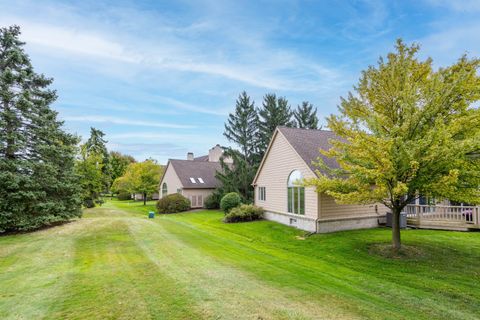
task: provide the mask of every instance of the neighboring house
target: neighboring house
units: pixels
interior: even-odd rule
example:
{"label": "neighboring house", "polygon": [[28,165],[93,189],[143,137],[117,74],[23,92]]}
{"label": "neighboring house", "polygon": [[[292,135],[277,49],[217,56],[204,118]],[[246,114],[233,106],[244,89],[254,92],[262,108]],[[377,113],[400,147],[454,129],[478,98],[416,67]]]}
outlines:
{"label": "neighboring house", "polygon": [[[137,194],[133,194],[132,197],[135,201],[143,201],[143,194],[141,193],[135,193]],[[158,200],[159,198],[159,194],[160,193],[156,192],[152,194],[151,199],[152,200]],[[147,199],[148,201],[148,198]]]}
{"label": "neighboring house", "polygon": [[[159,198],[161,198],[168,194],[179,193],[188,198],[191,202],[191,208],[203,208],[205,198],[209,195],[219,186],[219,182],[216,178],[216,172],[221,170],[220,159],[225,151],[218,145],[209,150],[208,155],[195,158],[192,152],[187,153],[187,160],[170,159],[167,164],[166,168],[160,182]],[[225,159],[225,163],[231,163],[231,159]]]}
{"label": "neighboring house", "polygon": [[335,161],[320,154],[319,149],[329,150],[330,146],[329,140],[336,138],[332,131],[279,127],[275,131],[255,177],[253,184],[255,189],[255,204],[265,209],[265,218],[312,232],[324,232],[375,227],[379,225],[379,219],[385,216],[387,208],[381,204],[371,205],[342,205],[335,203],[333,198],[325,194],[318,194],[314,187],[302,187],[297,182],[303,179],[316,177],[314,163],[321,156],[327,165],[334,168],[339,166]]}

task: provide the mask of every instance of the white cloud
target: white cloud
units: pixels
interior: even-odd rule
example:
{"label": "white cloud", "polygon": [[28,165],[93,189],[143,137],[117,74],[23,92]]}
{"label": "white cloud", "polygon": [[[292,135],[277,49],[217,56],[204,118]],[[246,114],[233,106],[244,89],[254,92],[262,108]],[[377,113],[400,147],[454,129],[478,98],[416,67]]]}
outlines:
{"label": "white cloud", "polygon": [[[205,36],[209,36],[210,25],[200,22],[179,30],[168,26],[151,26],[159,34],[155,36],[151,35],[146,39],[122,30],[110,30],[92,17],[93,22],[87,17],[77,17],[74,13],[67,11],[68,22],[56,19],[39,21],[27,18],[19,14],[0,13],[0,20],[7,24],[17,23],[22,27],[22,38],[30,46],[49,50],[52,57],[60,57],[72,60],[82,56],[97,60],[97,72],[112,72],[112,63],[117,63],[121,74],[126,67],[138,68],[138,72],[155,69],[159,71],[190,73],[212,76],[240,82],[251,86],[276,90],[310,91],[322,86],[330,88],[341,76],[336,69],[325,66],[305,58],[291,50],[275,48],[268,44],[259,31],[254,35],[229,29],[233,35],[226,36],[225,43],[218,48],[206,46]],[[200,37],[181,37],[182,32],[193,32],[203,32]],[[206,109],[183,106],[189,110],[201,112]],[[60,11],[67,8],[56,8],[56,17],[61,16]],[[235,52],[235,54],[224,55],[224,50]],[[216,25],[218,33],[225,26]],[[132,8],[130,16],[138,16]],[[128,18],[127,12],[123,12],[123,20]],[[99,66],[107,63],[107,67]],[[203,113],[213,113],[209,110]],[[58,51],[65,52],[61,55]]]}
{"label": "white cloud", "polygon": [[96,115],[94,116],[66,116],[62,117],[61,116],[62,120],[80,122],[108,123],[117,124],[121,124],[135,126],[155,127],[162,128],[181,129],[185,129],[196,128],[196,126],[188,125],[177,124],[157,122],[146,121],[138,120],[134,120],[116,117]]}

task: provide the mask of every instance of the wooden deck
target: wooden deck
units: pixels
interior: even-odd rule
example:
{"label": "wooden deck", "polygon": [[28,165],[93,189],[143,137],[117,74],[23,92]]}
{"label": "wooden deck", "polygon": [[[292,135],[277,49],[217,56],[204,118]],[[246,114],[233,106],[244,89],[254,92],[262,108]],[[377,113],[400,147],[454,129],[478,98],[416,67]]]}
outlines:
{"label": "wooden deck", "polygon": [[407,215],[407,225],[416,228],[434,229],[451,230],[466,231],[480,229],[480,219],[479,215],[480,211],[480,207],[476,206],[460,206],[438,205],[407,205],[405,212]]}

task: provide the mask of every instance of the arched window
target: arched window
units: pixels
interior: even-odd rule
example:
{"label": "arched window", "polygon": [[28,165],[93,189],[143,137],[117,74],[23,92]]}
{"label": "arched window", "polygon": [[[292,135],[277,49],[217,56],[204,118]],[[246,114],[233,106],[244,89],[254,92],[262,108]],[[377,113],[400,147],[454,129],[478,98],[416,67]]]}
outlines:
{"label": "arched window", "polygon": [[165,181],[162,186],[162,197],[166,196],[168,193],[167,183],[166,185]]}
{"label": "arched window", "polygon": [[305,214],[305,188],[301,185],[303,178],[302,173],[298,170],[293,170],[289,176],[287,184],[288,206],[288,212],[303,215]]}

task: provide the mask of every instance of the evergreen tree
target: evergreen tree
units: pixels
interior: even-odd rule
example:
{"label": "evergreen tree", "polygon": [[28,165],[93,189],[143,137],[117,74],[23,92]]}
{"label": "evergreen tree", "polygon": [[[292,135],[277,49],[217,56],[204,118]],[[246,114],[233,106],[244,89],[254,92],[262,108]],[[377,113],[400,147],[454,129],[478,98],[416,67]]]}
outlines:
{"label": "evergreen tree", "polygon": [[262,108],[258,111],[259,115],[259,122],[260,154],[262,157],[267,148],[271,138],[277,126],[283,126],[292,127],[296,124],[292,120],[292,116],[293,114],[287,100],[282,97],[277,99],[276,94],[267,94],[264,98]]}
{"label": "evergreen tree", "polygon": [[[222,172],[217,172],[216,177],[221,183],[221,187],[216,191],[222,195],[231,192],[238,192],[244,202],[253,202],[254,190],[251,184],[254,178],[256,171],[256,167],[248,164],[241,152],[231,148],[225,149],[224,157],[220,160],[222,168]],[[233,164],[226,163],[224,161],[227,157],[233,160]]]}
{"label": "evergreen tree", "polygon": [[239,96],[236,102],[235,112],[230,114],[225,127],[224,136],[231,142],[235,143],[239,150],[228,149],[225,153],[225,157],[230,157],[233,161],[233,165],[221,161],[223,171],[217,174],[217,178],[222,182],[223,186],[224,192],[239,192],[245,200],[251,200],[253,195],[253,188],[251,185],[260,159],[259,154],[258,121],[258,116],[253,102],[244,90]]}
{"label": "evergreen tree", "polygon": [[295,119],[295,123],[296,127],[300,128],[311,129],[318,129],[318,125],[317,108],[313,109],[313,105],[306,101],[304,101],[301,106],[298,104],[297,109],[293,111],[293,115]]}
{"label": "evergreen tree", "polygon": [[109,142],[104,139],[105,133],[102,131],[98,129],[91,127],[90,130],[90,136],[85,145],[86,145],[87,150],[86,148],[87,153],[94,153],[102,155],[103,158],[108,158],[108,154],[106,144],[106,143]]}
{"label": "evergreen tree", "polygon": [[78,138],[61,130],[63,123],[57,120],[57,113],[50,109],[50,105],[57,99],[56,91],[48,89],[53,80],[35,72],[28,56],[23,49],[24,43],[19,40],[20,30],[18,26],[0,28],[0,232],[18,230],[27,230],[81,216],[81,203],[77,178],[74,172],[75,155]]}
{"label": "evergreen tree", "polygon": [[106,145],[108,141],[104,139],[105,133],[98,129],[91,127],[90,132],[90,136],[85,144],[87,155],[96,155],[100,156],[100,162],[102,169],[102,180],[103,190],[108,192],[111,185],[113,181],[112,178],[112,171],[110,161],[110,157]]}

